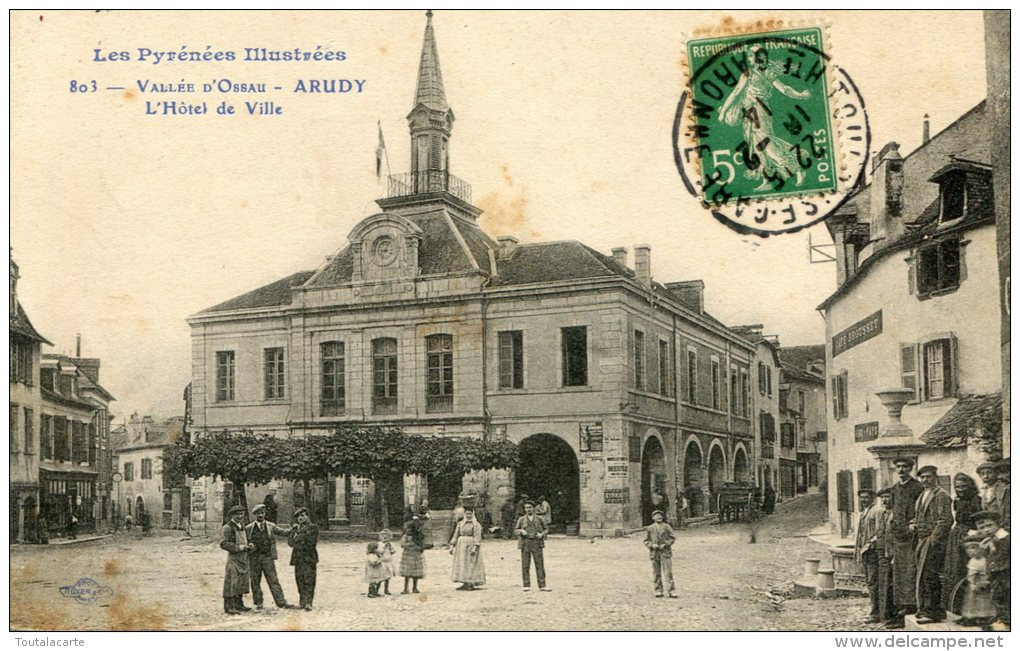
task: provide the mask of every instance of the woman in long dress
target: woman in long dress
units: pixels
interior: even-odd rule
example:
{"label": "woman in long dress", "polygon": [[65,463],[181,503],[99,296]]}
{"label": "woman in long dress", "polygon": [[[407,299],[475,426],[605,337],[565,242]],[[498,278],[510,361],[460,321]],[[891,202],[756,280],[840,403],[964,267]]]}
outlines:
{"label": "woman in long dress", "polygon": [[477,586],[485,583],[485,573],[481,550],[482,528],[475,518],[473,509],[465,508],[464,519],[457,524],[450,542],[453,557],[452,580],[463,584],[457,590],[474,590]]}
{"label": "woman in long dress", "polygon": [[[960,605],[951,602],[954,589],[968,574],[967,566],[968,558],[963,547],[963,541],[967,536],[969,531],[975,527],[973,515],[982,509],[981,497],[974,479],[963,473],[957,473],[954,477],[954,486],[955,498],[953,504],[954,524],[948,535],[942,578],[943,603],[949,611],[959,613]],[[962,596],[962,591],[957,591],[958,596]]]}

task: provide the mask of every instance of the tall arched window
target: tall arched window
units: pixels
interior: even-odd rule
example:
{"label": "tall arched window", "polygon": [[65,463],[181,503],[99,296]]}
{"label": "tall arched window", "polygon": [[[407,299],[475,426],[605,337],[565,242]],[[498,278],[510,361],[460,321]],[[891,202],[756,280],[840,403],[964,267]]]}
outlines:
{"label": "tall arched window", "polygon": [[397,339],[389,338],[374,339],[372,343],[373,359],[373,414],[393,414],[397,412],[398,385],[397,380]]}
{"label": "tall arched window", "polygon": [[328,416],[342,415],[345,410],[345,347],[343,342],[331,341],[321,343],[321,416]]}
{"label": "tall arched window", "polygon": [[447,334],[438,334],[426,337],[427,360],[426,407],[427,412],[453,412],[453,353],[452,336]]}

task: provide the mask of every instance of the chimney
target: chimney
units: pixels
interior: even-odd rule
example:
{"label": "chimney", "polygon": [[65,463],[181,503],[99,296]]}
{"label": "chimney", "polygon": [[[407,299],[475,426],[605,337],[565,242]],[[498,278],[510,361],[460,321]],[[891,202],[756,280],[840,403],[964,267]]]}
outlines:
{"label": "chimney", "polygon": [[872,182],[870,201],[870,215],[871,221],[870,240],[885,240],[876,246],[882,247],[900,238],[905,231],[905,227],[902,212],[903,176],[903,159],[898,150],[899,144],[892,142],[884,146],[879,152]]}
{"label": "chimney", "polygon": [[637,279],[640,283],[646,287],[650,287],[652,279],[650,253],[651,247],[645,244],[634,245],[635,261],[635,271]]}
{"label": "chimney", "polygon": [[612,257],[613,261],[622,267],[627,269],[627,251],[626,247],[616,247],[612,249]]}
{"label": "chimney", "polygon": [[926,112],[924,115],[922,135],[922,144],[928,143],[930,139],[930,129],[929,116]]}
{"label": "chimney", "polygon": [[519,240],[512,236],[501,236],[497,238],[498,246],[499,244],[498,257],[501,259],[509,258],[519,245]]}
{"label": "chimney", "polygon": [[76,353],[75,357],[80,359],[81,355],[81,333],[76,333]]}
{"label": "chimney", "polygon": [[682,305],[700,314],[704,313],[704,291],[705,285],[703,280],[693,280],[691,281],[682,281],[666,283],[665,286],[669,294],[678,302]]}

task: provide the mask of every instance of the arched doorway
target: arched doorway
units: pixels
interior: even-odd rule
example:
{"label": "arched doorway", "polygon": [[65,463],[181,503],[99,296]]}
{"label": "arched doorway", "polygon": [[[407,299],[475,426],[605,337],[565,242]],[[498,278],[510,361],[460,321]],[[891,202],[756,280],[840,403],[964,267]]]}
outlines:
{"label": "arched doorway", "polygon": [[733,474],[735,482],[746,484],[751,484],[751,479],[749,471],[749,466],[746,453],[742,447],[738,447],[734,455],[734,469]]}
{"label": "arched doorway", "polygon": [[708,467],[708,480],[710,499],[710,513],[717,513],[717,502],[716,498],[717,492],[722,486],[726,479],[726,472],[725,461],[721,446],[716,445],[710,449]]}
{"label": "arched doorway", "polygon": [[[642,526],[652,523],[651,514],[654,509],[652,502],[652,490],[657,489],[661,495],[668,496],[667,489],[668,476],[664,450],[658,436],[649,436],[645,443],[641,457],[641,508]],[[665,512],[666,521],[672,521],[676,519]]]}
{"label": "arched doorway", "polygon": [[697,441],[692,439],[687,444],[684,454],[683,476],[684,480],[684,491],[687,499],[690,516],[697,517],[705,515],[705,508],[703,490],[703,457]]}
{"label": "arched doorway", "polygon": [[535,502],[543,495],[549,503],[552,517],[551,530],[556,533],[570,533],[576,535],[578,529],[580,510],[580,488],[578,460],[571,446],[558,436],[543,433],[526,437],[518,446],[520,462],[515,474],[515,488],[517,495],[526,494]]}
{"label": "arched doorway", "polygon": [[135,504],[135,520],[138,525],[142,524],[142,519],[145,513],[145,508],[144,501],[141,495],[136,497]]}

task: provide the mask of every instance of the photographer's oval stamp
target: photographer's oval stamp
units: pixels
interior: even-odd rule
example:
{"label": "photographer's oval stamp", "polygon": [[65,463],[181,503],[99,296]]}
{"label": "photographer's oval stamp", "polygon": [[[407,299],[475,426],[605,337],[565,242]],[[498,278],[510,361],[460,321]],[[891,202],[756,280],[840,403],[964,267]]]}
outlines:
{"label": "photographer's oval stamp", "polygon": [[863,177],[868,156],[870,137],[864,101],[849,75],[830,60],[822,27],[813,26],[756,33],[742,33],[691,40],[686,45],[690,75],[687,90],[679,101],[674,126],[674,152],[678,169],[688,190],[718,219],[739,232],[763,235],[794,232],[821,221],[834,211]]}
{"label": "photographer's oval stamp", "polygon": [[59,588],[61,596],[66,598],[70,598],[81,604],[90,605],[102,597],[108,597],[113,595],[113,590],[107,586],[103,586],[93,579],[88,577],[82,577],[75,584],[68,586],[63,586]]}

